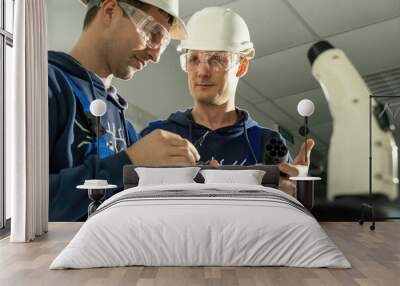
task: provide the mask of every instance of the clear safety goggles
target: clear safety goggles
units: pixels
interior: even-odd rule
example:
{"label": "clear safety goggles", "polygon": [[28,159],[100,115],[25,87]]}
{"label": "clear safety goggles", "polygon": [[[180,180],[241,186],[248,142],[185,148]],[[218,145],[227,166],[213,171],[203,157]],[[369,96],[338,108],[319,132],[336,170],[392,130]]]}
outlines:
{"label": "clear safety goggles", "polygon": [[236,65],[240,63],[242,56],[241,54],[221,51],[188,51],[180,56],[180,61],[181,67],[185,72],[189,72],[197,70],[202,63],[207,65],[211,70],[216,72],[227,71],[234,67]]}
{"label": "clear safety goggles", "polygon": [[158,22],[151,16],[147,14],[141,10],[131,5],[121,1],[117,2],[125,14],[133,23],[137,28],[149,48],[154,49],[159,49],[162,53],[170,43],[170,35],[167,29]]}

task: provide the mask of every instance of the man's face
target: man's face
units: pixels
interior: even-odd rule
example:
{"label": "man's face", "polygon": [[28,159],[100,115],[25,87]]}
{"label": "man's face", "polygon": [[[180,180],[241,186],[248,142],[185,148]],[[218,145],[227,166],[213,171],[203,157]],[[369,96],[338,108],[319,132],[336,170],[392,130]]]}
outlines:
{"label": "man's face", "polygon": [[[135,72],[141,70],[146,66],[148,61],[157,62],[159,59],[161,53],[160,48],[153,49],[147,46],[142,36],[129,17],[124,16],[121,7],[117,5],[115,9],[115,15],[108,30],[105,34],[106,50],[106,55],[110,71],[115,77],[126,80],[132,78]],[[151,16],[168,31],[171,26],[168,22],[168,16],[155,7],[151,7],[144,12]]]}
{"label": "man's face", "polygon": [[237,70],[238,65],[235,65],[227,70],[222,68],[218,69],[213,66],[214,59],[224,62],[224,61],[228,61],[224,52],[213,52],[213,53],[202,51],[191,50],[187,59],[189,66],[191,61],[193,62],[198,60],[198,64],[192,68],[187,68],[189,89],[191,95],[196,102],[215,105],[222,105],[228,102],[234,94],[238,81],[237,73],[238,69]]}

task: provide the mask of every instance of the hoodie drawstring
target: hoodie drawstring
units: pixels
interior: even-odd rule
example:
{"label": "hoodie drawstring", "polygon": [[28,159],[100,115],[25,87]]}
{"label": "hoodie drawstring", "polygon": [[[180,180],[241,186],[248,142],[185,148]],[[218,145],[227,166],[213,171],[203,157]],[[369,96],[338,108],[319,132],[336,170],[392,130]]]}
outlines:
{"label": "hoodie drawstring", "polygon": [[256,165],[258,162],[253,149],[250,142],[248,135],[247,130],[245,127],[245,123],[243,122],[242,124],[244,132],[246,142],[250,151],[252,156],[255,163]]}
{"label": "hoodie drawstring", "polygon": [[192,130],[193,126],[192,127],[192,122],[190,122],[189,125],[189,141],[192,142],[193,142],[192,134]]}
{"label": "hoodie drawstring", "polygon": [[[124,135],[126,139],[125,140],[126,148],[127,148],[134,142],[131,142],[125,117],[124,111],[127,109],[127,106],[123,106],[119,101],[120,100],[114,100],[114,101],[118,108],[120,112],[120,117],[123,128]],[[92,94],[93,100],[97,99],[93,80],[91,76],[87,70],[86,72],[87,78],[89,81]],[[106,97],[110,96],[107,91],[107,90],[104,91],[107,93]]]}

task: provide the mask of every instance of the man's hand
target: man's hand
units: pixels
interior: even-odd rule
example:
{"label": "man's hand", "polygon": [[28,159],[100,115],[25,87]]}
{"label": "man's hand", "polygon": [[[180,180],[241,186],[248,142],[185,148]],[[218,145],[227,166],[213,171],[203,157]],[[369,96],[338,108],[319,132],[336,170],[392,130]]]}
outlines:
{"label": "man's hand", "polygon": [[[288,178],[289,177],[302,176],[307,176],[310,162],[310,157],[312,149],[315,145],[315,141],[312,139],[308,139],[306,143],[303,143],[297,155],[292,163],[283,162],[277,165],[280,171],[287,174],[289,176],[287,177],[280,177],[279,182],[279,189],[290,195],[296,197],[296,186],[295,182],[289,180]],[[307,162],[305,161],[306,145],[307,143]]]}
{"label": "man's hand", "polygon": [[189,165],[193,166],[200,159],[200,155],[194,146],[187,140],[176,134],[163,130],[157,129],[142,138],[127,149],[126,152],[131,161],[136,165],[152,166],[161,165]]}
{"label": "man's hand", "polygon": [[209,165],[215,167],[219,167],[220,165],[220,164],[217,160],[213,159],[214,160],[210,160]]}

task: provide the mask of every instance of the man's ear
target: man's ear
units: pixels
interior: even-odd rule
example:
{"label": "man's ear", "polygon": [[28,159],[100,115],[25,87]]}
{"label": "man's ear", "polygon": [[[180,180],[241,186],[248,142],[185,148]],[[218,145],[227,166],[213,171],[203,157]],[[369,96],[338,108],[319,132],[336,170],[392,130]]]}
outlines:
{"label": "man's ear", "polygon": [[249,61],[248,58],[244,57],[243,59],[242,57],[240,64],[237,74],[236,74],[238,78],[240,78],[242,77],[247,73],[249,65]]}
{"label": "man's ear", "polygon": [[101,13],[103,21],[107,26],[110,25],[112,18],[115,17],[116,13],[117,2],[114,0],[104,0],[101,4],[99,12]]}

